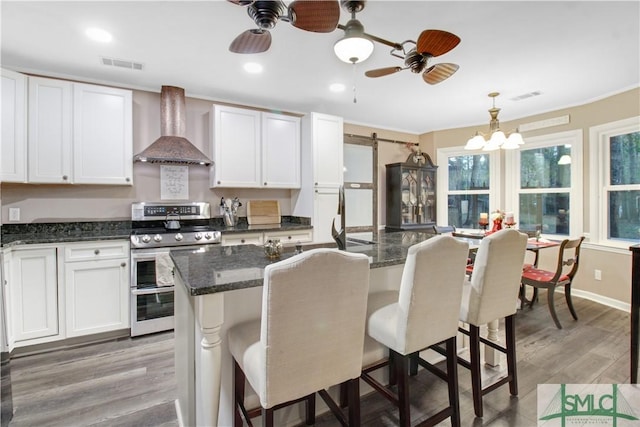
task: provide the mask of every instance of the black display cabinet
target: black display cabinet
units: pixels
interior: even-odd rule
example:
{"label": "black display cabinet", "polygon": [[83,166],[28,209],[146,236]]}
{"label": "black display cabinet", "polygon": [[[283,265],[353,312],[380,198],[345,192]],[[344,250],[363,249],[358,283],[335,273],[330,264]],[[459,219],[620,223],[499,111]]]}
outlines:
{"label": "black display cabinet", "polygon": [[386,164],[386,230],[392,231],[405,230],[431,229],[436,223],[436,175],[437,168],[427,154],[417,152],[410,155],[404,163]]}

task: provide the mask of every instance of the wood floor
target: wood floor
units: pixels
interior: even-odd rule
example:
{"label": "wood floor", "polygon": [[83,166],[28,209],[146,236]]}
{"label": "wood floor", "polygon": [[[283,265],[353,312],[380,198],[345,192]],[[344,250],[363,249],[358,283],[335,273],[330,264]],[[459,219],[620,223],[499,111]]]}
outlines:
{"label": "wood floor", "polygon": [[[125,339],[78,348],[12,359],[11,370],[14,416],[10,426],[177,426],[174,406],[175,388],[173,358],[173,332],[130,339]],[[484,397],[484,418],[474,418],[468,370],[458,367],[463,426],[496,426],[527,427],[536,426],[537,383],[627,383],[629,379],[629,317],[627,313],[578,298],[573,299],[580,321],[573,321],[562,298],[557,300],[557,313],[565,329],[556,329],[546,307],[546,296],[542,293],[539,304],[532,309],[526,308],[516,316],[519,396],[511,398],[506,385]],[[412,419],[418,421],[439,410],[447,399],[446,387],[442,381],[422,369],[410,382]],[[387,401],[375,394],[371,394],[362,399],[363,426],[398,426],[397,413]],[[327,416],[319,416],[315,425],[325,427],[339,426],[338,422]],[[500,370],[486,369],[487,375],[500,375]]]}

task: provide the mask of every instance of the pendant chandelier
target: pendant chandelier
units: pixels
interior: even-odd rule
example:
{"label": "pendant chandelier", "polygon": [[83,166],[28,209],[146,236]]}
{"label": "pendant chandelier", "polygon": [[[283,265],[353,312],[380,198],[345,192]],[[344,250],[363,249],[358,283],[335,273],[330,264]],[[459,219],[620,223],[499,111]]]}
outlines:
{"label": "pendant chandelier", "polygon": [[500,148],[507,149],[515,149],[524,144],[524,141],[518,130],[510,132],[508,136],[501,130],[500,131],[498,116],[500,109],[495,107],[495,98],[500,94],[497,92],[492,92],[487,95],[493,99],[493,107],[488,110],[491,117],[489,130],[488,134],[478,132],[471,138],[467,142],[465,146],[465,150],[478,150],[489,151],[496,150]]}

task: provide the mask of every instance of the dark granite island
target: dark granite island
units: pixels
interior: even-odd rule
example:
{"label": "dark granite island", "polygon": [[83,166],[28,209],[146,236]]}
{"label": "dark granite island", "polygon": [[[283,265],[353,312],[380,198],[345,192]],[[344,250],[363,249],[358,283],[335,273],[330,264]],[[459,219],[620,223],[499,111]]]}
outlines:
{"label": "dark granite island", "polygon": [[[267,259],[261,247],[252,245],[232,246],[210,245],[197,250],[171,250],[171,256],[176,268],[175,350],[176,375],[178,383],[178,398],[176,403],[180,425],[197,426],[231,426],[233,421],[232,400],[232,361],[226,343],[226,332],[229,327],[244,321],[258,317],[261,310],[263,271],[267,265],[276,261]],[[347,251],[367,254],[372,263],[370,292],[398,289],[406,255],[409,247],[434,235],[421,232],[380,233],[377,244],[349,244]],[[301,419],[297,411],[280,411],[288,420],[279,420],[279,424]],[[279,260],[285,259],[295,254],[290,248]],[[478,240],[470,239],[470,246],[478,245]],[[314,245],[307,245],[306,250]]]}

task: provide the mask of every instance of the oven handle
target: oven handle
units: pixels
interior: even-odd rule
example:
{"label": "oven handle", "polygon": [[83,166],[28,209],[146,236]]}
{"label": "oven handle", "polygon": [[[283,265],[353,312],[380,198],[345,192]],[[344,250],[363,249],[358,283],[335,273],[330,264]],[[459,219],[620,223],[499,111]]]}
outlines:
{"label": "oven handle", "polygon": [[142,289],[144,290],[132,289],[131,291],[132,295],[146,295],[173,292],[174,290],[174,286],[168,286],[166,287],[162,287],[150,289]]}

